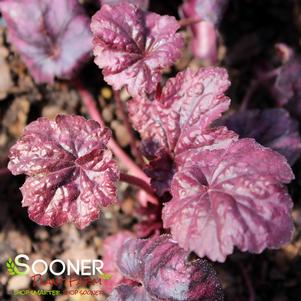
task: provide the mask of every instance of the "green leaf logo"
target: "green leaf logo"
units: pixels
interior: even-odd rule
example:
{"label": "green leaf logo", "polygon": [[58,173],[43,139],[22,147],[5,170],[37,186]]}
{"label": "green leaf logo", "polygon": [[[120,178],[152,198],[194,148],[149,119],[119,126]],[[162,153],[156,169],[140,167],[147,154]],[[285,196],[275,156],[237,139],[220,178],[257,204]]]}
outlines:
{"label": "green leaf logo", "polygon": [[14,262],[10,257],[6,262],[6,266],[9,274],[12,276],[20,275],[24,275],[24,273],[20,272],[17,268]]}
{"label": "green leaf logo", "polygon": [[109,280],[113,277],[112,276],[111,274],[103,273],[100,275],[100,279],[101,278],[104,280]]}

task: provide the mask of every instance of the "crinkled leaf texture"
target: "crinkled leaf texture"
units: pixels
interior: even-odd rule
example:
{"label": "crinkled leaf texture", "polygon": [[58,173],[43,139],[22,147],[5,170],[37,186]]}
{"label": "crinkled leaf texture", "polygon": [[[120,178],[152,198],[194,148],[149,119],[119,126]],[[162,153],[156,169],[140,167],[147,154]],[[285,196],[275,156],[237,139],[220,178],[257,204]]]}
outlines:
{"label": "crinkled leaf texture", "polygon": [[91,26],[94,37],[93,41],[94,47],[95,62],[103,71],[104,78],[116,91],[126,86],[131,96],[135,96],[153,92],[161,78],[161,73],[163,69],[170,66],[180,57],[183,40],[181,34],[176,33],[180,26],[174,17],[167,16],[163,16],[153,13],[147,13],[131,4],[123,3],[115,6],[105,5],[93,16]]}
{"label": "crinkled leaf texture", "polygon": [[58,115],[54,122],[46,118],[41,118],[27,126],[24,131],[23,135],[11,149],[9,155],[10,161],[8,167],[14,175],[25,173],[28,177],[21,189],[23,196],[23,206],[28,206],[29,217],[40,225],[58,226],[68,222],[73,222],[78,228],[84,228],[99,217],[100,208],[116,202],[116,181],[120,178],[116,162],[112,160],[112,153],[105,148],[111,136],[109,130],[100,126],[97,122],[78,116],[70,116]]}
{"label": "crinkled leaf texture", "polygon": [[211,122],[220,117],[221,113],[228,109],[231,100],[223,94],[230,84],[225,70],[221,68],[210,67],[194,71],[189,69],[183,72],[178,73],[176,77],[169,80],[164,88],[160,97],[150,101],[144,98],[137,98],[129,102],[129,113],[134,126],[140,133],[143,139],[143,152],[148,159],[152,160],[146,170],[148,175],[152,177],[152,182],[156,192],[160,195],[170,190],[170,183],[176,168],[174,162],[174,158],[186,148],[186,144],[194,143],[197,145],[203,145],[208,148],[216,148],[223,147],[230,143],[236,135],[224,128],[220,128],[215,130],[207,129]]}
{"label": "crinkled leaf texture", "polygon": [[149,6],[149,0],[100,0],[100,1],[102,5],[107,4],[112,6],[115,5],[122,3],[131,3],[144,10],[147,10]]}
{"label": "crinkled leaf texture", "polygon": [[74,72],[89,56],[92,49],[92,35],[89,26],[89,19],[80,5],[77,0],[2,0],[0,3],[0,8],[8,27],[9,37],[10,41],[16,48],[29,69],[35,80],[40,83],[45,82],[53,82],[55,77],[64,78],[68,78],[72,76]]}
{"label": "crinkled leaf texture", "polygon": [[262,145],[272,148],[287,158],[288,162],[293,165],[300,155],[301,149],[301,140],[298,129],[299,125],[294,119],[292,119],[287,111],[283,109],[267,109],[263,110],[250,110],[233,114],[226,119],[225,118],[224,124],[230,129],[238,133],[241,138],[253,138]]}
{"label": "crinkled leaf texture", "polygon": [[138,282],[131,285],[121,285],[114,290],[108,300],[111,301],[130,301],[134,300],[149,301],[153,300],[164,301],[182,301],[202,301],[200,300],[214,301],[223,300],[222,288],[214,270],[206,261],[201,259],[190,261],[188,260],[189,252],[185,251],[179,247],[177,243],[168,236],[162,236],[144,240],[130,240],[125,243],[119,252],[118,266],[121,272],[127,277]]}
{"label": "crinkled leaf texture", "polygon": [[[223,94],[229,85],[226,71],[220,68],[210,67],[194,71],[189,70],[179,73],[177,77],[168,81],[160,97],[151,101],[146,99],[135,99],[129,103],[129,111],[134,125],[146,142],[144,150],[148,157],[154,154],[155,161],[160,162],[156,156],[165,152],[169,154],[174,163],[174,172],[166,181],[171,184],[172,201],[166,203],[163,209],[163,224],[165,228],[171,228],[172,237],[186,250],[194,251],[201,257],[206,256],[212,260],[224,261],[227,255],[231,254],[235,246],[244,251],[260,252],[265,248],[275,248],[291,240],[292,228],[291,212],[292,202],[283,183],[290,183],[294,176],[285,158],[276,152],[261,146],[251,139],[238,140],[238,135],[224,127],[214,128],[210,126],[229,106],[230,100]],[[155,175],[160,173],[160,164],[154,166],[153,160],[149,166],[153,165]],[[161,175],[165,174],[164,166]]]}
{"label": "crinkled leaf texture", "polygon": [[[207,67],[195,71],[191,69],[178,73],[176,77],[168,80],[162,91],[161,95],[152,101],[139,97],[129,102],[129,113],[134,126],[148,143],[145,145],[144,150],[148,157],[157,155],[158,150],[163,149],[170,154],[176,154],[181,153],[183,149],[186,149],[186,143],[190,144],[192,140],[196,143],[210,143],[205,139],[209,139],[212,133],[208,128],[212,121],[220,117],[223,112],[227,110],[230,104],[230,99],[223,94],[230,85],[227,73],[225,69],[214,67]],[[208,133],[208,137],[198,137],[198,133]]]}
{"label": "crinkled leaf texture", "polygon": [[173,199],[164,206],[163,213],[164,227],[170,227],[173,237],[183,248],[195,251],[201,257],[205,256],[215,261],[224,261],[227,255],[232,253],[235,245],[241,250],[259,253],[266,248],[277,248],[291,239],[293,228],[291,217],[292,201],[283,183],[289,183],[293,178],[292,172],[284,157],[270,149],[262,147],[252,139],[241,139],[233,143],[225,149],[207,151],[189,149],[181,155],[182,169],[175,174],[171,187]]}
{"label": "crinkled leaf texture", "polygon": [[135,238],[135,236],[132,232],[124,230],[125,231],[119,231],[117,234],[109,236],[104,240],[103,245],[103,252],[104,272],[111,274],[112,278],[108,280],[102,281],[102,287],[103,291],[107,293],[111,293],[114,288],[119,284],[124,282],[124,277],[120,272],[117,266],[117,261],[118,257],[117,257],[119,250],[122,246],[127,240]]}

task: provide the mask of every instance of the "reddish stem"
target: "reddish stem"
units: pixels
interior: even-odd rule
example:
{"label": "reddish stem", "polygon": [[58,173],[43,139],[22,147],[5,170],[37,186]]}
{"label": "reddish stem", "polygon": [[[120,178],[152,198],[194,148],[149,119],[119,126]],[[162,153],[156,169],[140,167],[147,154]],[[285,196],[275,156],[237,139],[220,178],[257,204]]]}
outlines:
{"label": "reddish stem", "polygon": [[[150,179],[143,171],[120,147],[112,137],[108,144],[109,147],[118,159],[126,166],[128,170],[147,183],[150,183]],[[74,80],[74,84],[78,91],[88,111],[91,118],[98,122],[103,126],[105,126],[101,116],[97,108],[95,101],[93,97],[90,93],[83,85],[79,80]]]}
{"label": "reddish stem", "polygon": [[193,42],[196,44],[192,46],[197,57],[206,61],[210,64],[215,64],[217,61],[217,41],[218,43],[217,31],[215,27],[212,23],[205,21],[203,21],[198,24],[196,29],[197,33],[196,32],[197,39]]}
{"label": "reddish stem", "polygon": [[152,189],[149,184],[140,178],[130,175],[122,173],[120,175],[120,181],[125,182],[129,184],[133,185],[147,192],[152,203],[157,204],[158,202],[156,197],[153,193]]}
{"label": "reddish stem", "polygon": [[131,124],[128,117],[127,111],[124,104],[121,99],[120,95],[120,91],[115,91],[114,94],[114,96],[117,108],[120,113],[120,114],[125,125],[129,136],[130,138],[130,143],[133,155],[135,156],[140,164],[142,164],[144,163],[142,155],[137,146],[136,139],[133,132]]}
{"label": "reddish stem", "polygon": [[105,127],[105,124],[102,119],[95,102],[94,98],[91,94],[83,85],[80,80],[76,79],[74,80],[74,84],[77,90],[80,95],[83,102],[89,113],[90,117],[96,121],[103,127]]}

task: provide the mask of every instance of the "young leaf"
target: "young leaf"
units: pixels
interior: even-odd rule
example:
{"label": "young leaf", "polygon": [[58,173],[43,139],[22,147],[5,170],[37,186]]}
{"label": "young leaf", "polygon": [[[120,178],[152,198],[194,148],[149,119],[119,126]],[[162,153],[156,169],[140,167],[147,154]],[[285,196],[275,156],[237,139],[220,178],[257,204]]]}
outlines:
{"label": "young leaf", "polygon": [[176,33],[180,26],[174,17],[166,16],[161,16],[157,14],[144,12],[131,4],[123,3],[115,6],[103,5],[100,11],[95,14],[92,19],[91,27],[94,37],[93,41],[94,47],[95,62],[103,71],[104,78],[116,91],[126,86],[131,96],[153,92],[161,78],[161,73],[163,69],[170,66],[180,57],[183,41],[180,34]]}
{"label": "young leaf", "polygon": [[112,275],[111,279],[102,282],[102,289],[107,293],[111,293],[114,287],[115,287],[119,284],[124,282],[124,278],[120,272],[116,264],[117,260],[117,255],[119,250],[126,241],[135,237],[133,233],[125,230],[117,233],[117,234],[109,236],[104,240],[103,245],[103,253],[104,271]]}
{"label": "young leaf", "polygon": [[102,5],[107,4],[112,6],[115,5],[122,3],[131,3],[142,9],[146,11],[148,8],[149,4],[149,0],[100,0],[100,1]]}
{"label": "young leaf", "polygon": [[89,27],[89,20],[77,0],[2,0],[0,3],[0,9],[8,27],[9,38],[11,42],[16,48],[32,74],[36,82],[41,83],[52,83],[55,77],[65,78],[69,78],[73,75],[75,70],[87,59],[92,48],[92,36]]}
{"label": "young leaf", "polygon": [[138,282],[131,285],[123,285],[116,288],[112,293],[108,300],[110,301],[151,300],[166,301],[183,300],[187,301],[210,300],[214,301],[223,300],[221,285],[212,267],[204,260],[199,260],[189,261],[188,258],[189,253],[180,248],[175,241],[171,240],[169,236],[161,236],[145,240],[131,240],[124,244],[119,253],[118,265],[122,273]]}
{"label": "young leaf", "polygon": [[285,159],[279,154],[258,144],[252,139],[242,139],[233,143],[225,149],[213,150],[209,151],[190,147],[177,158],[181,163],[181,170],[175,174],[171,187],[173,199],[165,205],[162,216],[165,227],[171,228],[172,235],[181,247],[194,251],[201,257],[206,256],[212,260],[224,261],[227,255],[231,254],[235,246],[244,251],[259,253],[266,248],[277,248],[291,239],[293,227],[291,217],[292,201],[283,183],[289,183],[294,177],[290,168]]}
{"label": "young leaf", "polygon": [[68,116],[58,115],[54,122],[42,117],[26,127],[23,135],[11,149],[9,155],[10,161],[8,167],[14,175],[25,173],[28,177],[21,189],[23,196],[23,206],[27,206],[30,218],[41,225],[58,226],[67,222],[74,222],[78,228],[83,228],[99,217],[99,211],[101,207],[110,205],[116,201],[116,182],[119,177],[116,163],[112,159],[112,153],[105,148],[110,138],[109,130],[100,126],[97,122],[78,116]]}
{"label": "young leaf", "polygon": [[269,147],[277,151],[285,157],[292,166],[300,155],[301,149],[301,140],[298,129],[299,125],[295,120],[291,118],[286,110],[282,109],[267,109],[265,110],[250,110],[233,114],[224,120],[223,124],[227,126],[230,129],[238,133],[241,138],[253,138],[262,145]]}

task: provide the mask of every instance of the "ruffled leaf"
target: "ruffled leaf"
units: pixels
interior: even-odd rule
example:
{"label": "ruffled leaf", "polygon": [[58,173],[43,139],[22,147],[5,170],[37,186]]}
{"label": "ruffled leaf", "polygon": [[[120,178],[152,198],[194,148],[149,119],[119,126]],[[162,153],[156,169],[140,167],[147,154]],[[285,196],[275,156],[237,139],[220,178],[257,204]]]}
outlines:
{"label": "ruffled leaf", "polygon": [[199,134],[207,129],[213,121],[220,117],[222,113],[228,109],[231,100],[223,94],[230,85],[227,73],[225,69],[213,67],[199,69],[197,72],[190,69],[180,73],[174,78],[169,80],[163,90],[161,96],[153,101],[139,98],[132,100],[129,104],[129,111],[132,122],[141,135],[143,139],[151,140],[153,145],[154,150],[163,148],[172,154],[176,154],[182,151],[186,143],[186,136],[197,130]]}
{"label": "ruffled leaf", "polygon": [[106,128],[102,128],[97,122],[78,116],[68,116],[58,115],[54,122],[42,117],[26,127],[23,135],[11,149],[9,155],[10,161],[8,167],[14,175],[25,173],[28,177],[21,189],[23,196],[23,206],[27,206],[30,218],[41,225],[58,226],[68,222],[74,222],[78,228],[83,228],[99,217],[100,208],[116,202],[116,182],[119,177],[116,163],[112,159],[112,153],[105,148],[110,138],[110,133]]}
{"label": "ruffled leaf", "polygon": [[301,140],[298,129],[299,126],[297,122],[291,118],[286,110],[282,109],[267,109],[262,111],[256,110],[251,110],[234,114],[228,117],[223,123],[230,129],[238,133],[241,138],[253,138],[262,145],[269,147],[277,151],[286,157],[288,161],[291,165],[297,160],[300,155],[301,149]]}
{"label": "ruffled leaf", "polygon": [[193,143],[199,147],[213,148],[224,147],[230,143],[237,135],[225,129],[221,129],[217,131],[212,131],[208,128],[213,121],[220,117],[222,113],[228,109],[231,100],[223,94],[229,85],[227,73],[223,68],[210,67],[194,71],[189,69],[180,73],[174,78],[169,80],[163,90],[160,96],[152,101],[141,98],[137,98],[129,102],[129,113],[134,126],[139,132],[144,140],[143,145],[143,151],[145,156],[151,161],[145,170],[152,179],[152,184],[156,192],[161,196],[168,191],[170,187],[170,183],[176,168],[173,158],[177,156]]}
{"label": "ruffled leaf", "polygon": [[169,236],[161,236],[146,240],[133,240],[129,241],[121,248],[118,263],[120,270],[127,276],[134,279],[139,283],[130,285],[117,287],[112,293],[109,299],[111,301],[124,300],[146,300],[171,301],[176,300],[180,301],[215,300],[223,300],[221,285],[217,278],[215,273],[211,266],[204,260],[200,260],[189,261],[188,258],[189,253],[180,248]]}
{"label": "ruffled leaf", "polygon": [[111,293],[113,289],[118,285],[123,282],[124,278],[120,272],[118,268],[116,263],[118,258],[117,256],[119,251],[122,246],[126,241],[135,237],[133,233],[129,231],[124,231],[117,232],[117,234],[109,236],[104,240],[103,245],[103,252],[104,272],[109,274],[112,276],[111,279],[102,282],[102,289],[107,293]]}
{"label": "ruffled leaf", "polygon": [[0,8],[3,16],[8,27],[9,37],[10,41],[16,48],[29,69],[35,80],[40,83],[46,82],[51,83],[55,77],[64,78],[70,78],[78,67],[87,59],[92,48],[92,36],[89,27],[89,19],[85,14],[83,9],[76,0],[4,0],[0,2]]}
{"label": "ruffled leaf", "polygon": [[161,16],[157,14],[144,12],[131,4],[124,3],[114,6],[105,5],[93,16],[91,26],[94,37],[93,41],[94,47],[95,62],[103,71],[104,78],[116,91],[126,86],[131,96],[135,96],[153,92],[161,78],[161,73],[163,69],[170,66],[180,57],[183,41],[180,34],[176,33],[180,26],[174,17],[166,16]]}
{"label": "ruffled leaf", "polygon": [[291,181],[294,177],[290,168],[285,159],[279,154],[267,148],[261,146],[251,139],[243,139],[233,143],[225,149],[213,150],[189,150],[181,155],[182,169],[176,173],[171,186],[173,199],[165,205],[162,216],[165,227],[171,228],[172,235],[181,247],[194,251],[201,257],[206,256],[212,260],[224,261],[227,255],[231,254],[235,246],[244,251],[259,253],[266,248],[277,248],[291,239],[293,227],[291,217],[292,201],[283,184]]}

